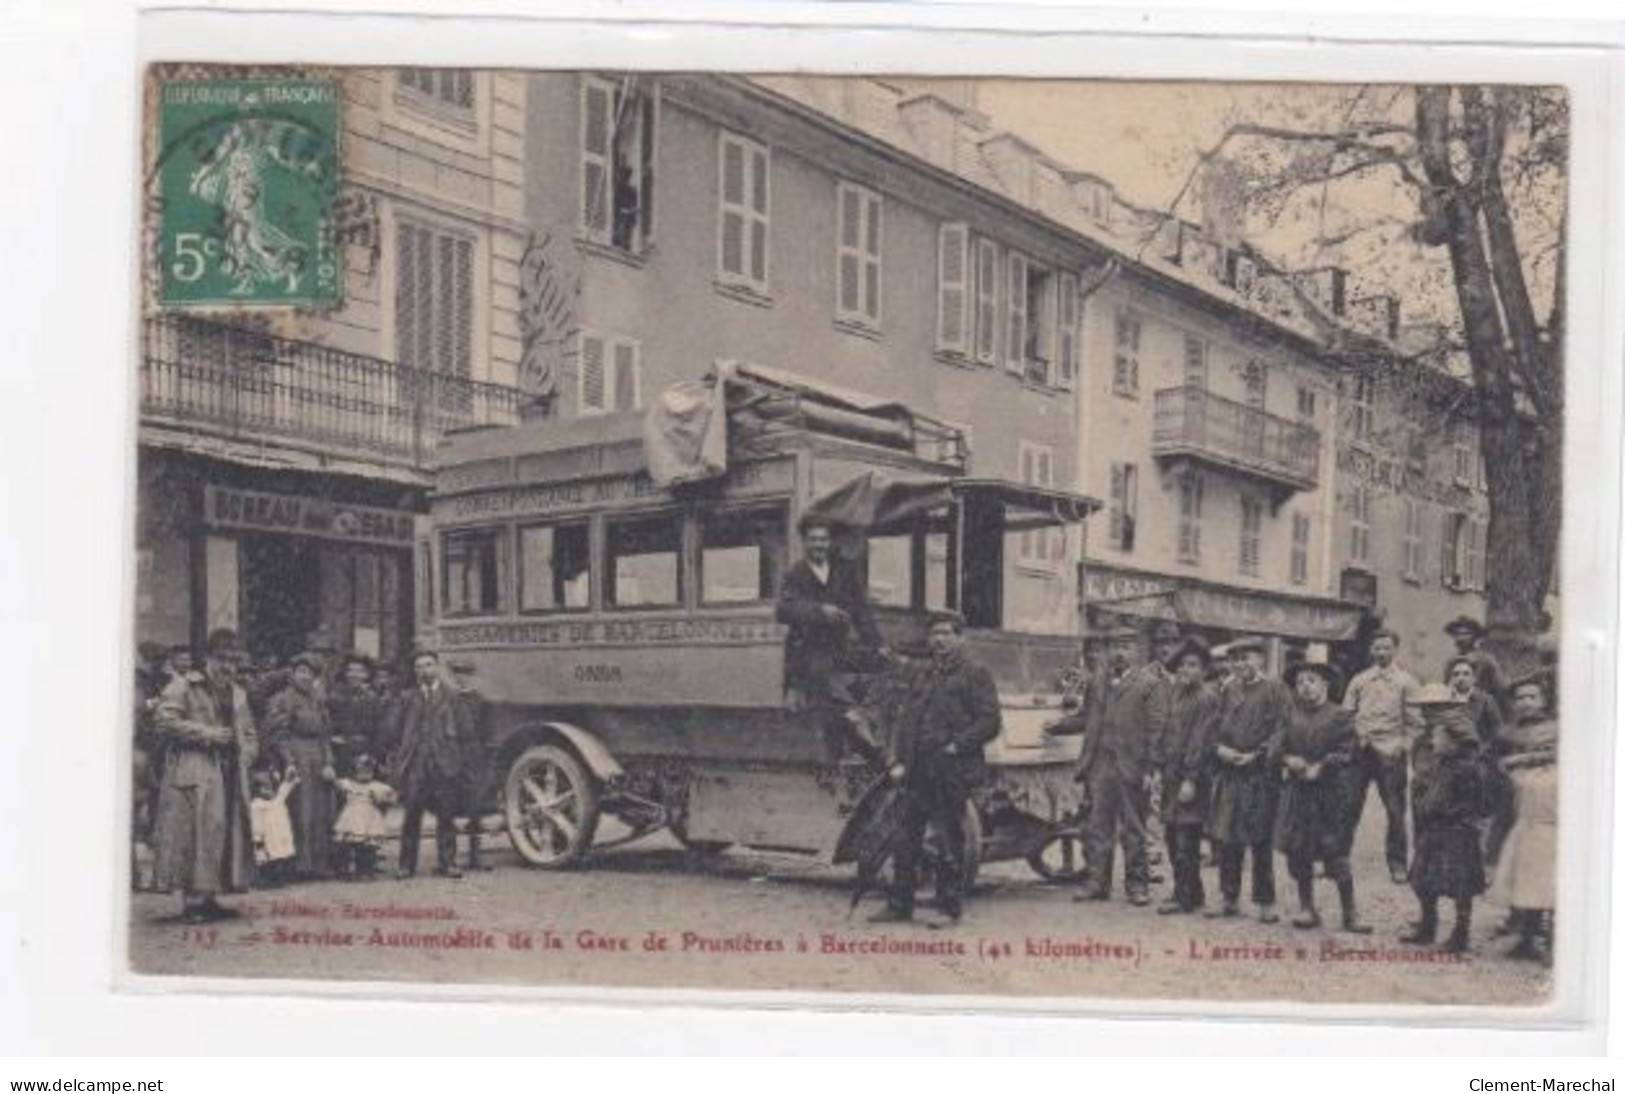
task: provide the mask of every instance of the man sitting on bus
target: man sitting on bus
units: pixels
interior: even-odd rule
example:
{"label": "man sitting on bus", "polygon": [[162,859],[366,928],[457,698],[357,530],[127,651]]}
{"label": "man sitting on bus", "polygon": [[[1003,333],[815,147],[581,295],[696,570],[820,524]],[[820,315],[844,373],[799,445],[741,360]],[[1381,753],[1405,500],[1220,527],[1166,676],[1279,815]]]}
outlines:
{"label": "man sitting on bus", "polygon": [[854,703],[844,677],[860,668],[864,649],[879,649],[881,645],[859,568],[834,553],[832,524],[815,517],[803,517],[799,525],[804,557],[784,575],[775,617],[789,628],[785,649],[786,706],[793,712],[806,715],[820,727],[831,762],[845,754],[850,733],[844,714]]}

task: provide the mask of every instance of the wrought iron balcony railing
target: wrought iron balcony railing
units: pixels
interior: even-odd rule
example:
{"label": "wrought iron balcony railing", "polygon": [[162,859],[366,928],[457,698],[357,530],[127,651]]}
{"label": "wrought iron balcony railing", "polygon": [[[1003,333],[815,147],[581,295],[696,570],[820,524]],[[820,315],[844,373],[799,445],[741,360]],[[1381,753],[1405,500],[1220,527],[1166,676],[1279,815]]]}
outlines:
{"label": "wrought iron balcony railing", "polygon": [[1320,433],[1314,426],[1277,416],[1237,402],[1212,395],[1198,386],[1181,386],[1156,392],[1153,451],[1158,456],[1185,457],[1264,480],[1289,491],[1314,488],[1319,481]]}
{"label": "wrought iron balcony railing", "polygon": [[141,415],[146,422],[197,427],[232,439],[291,444],[367,461],[424,472],[436,446],[447,431],[473,426],[518,424],[523,394],[517,388],[401,366],[387,361],[185,315],[167,314],[147,319],[143,328],[141,364]]}

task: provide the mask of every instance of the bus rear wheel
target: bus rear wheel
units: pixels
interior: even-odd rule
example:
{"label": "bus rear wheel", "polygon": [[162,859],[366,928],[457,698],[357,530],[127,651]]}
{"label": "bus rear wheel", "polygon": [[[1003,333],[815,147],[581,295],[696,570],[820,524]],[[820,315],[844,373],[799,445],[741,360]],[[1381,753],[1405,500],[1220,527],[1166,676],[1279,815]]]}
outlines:
{"label": "bus rear wheel", "polygon": [[600,813],[597,786],[574,754],[556,745],[534,745],[521,752],[510,767],[505,786],[504,809],[510,839],[517,853],[529,864],[544,868],[559,869],[578,864],[591,849]]}

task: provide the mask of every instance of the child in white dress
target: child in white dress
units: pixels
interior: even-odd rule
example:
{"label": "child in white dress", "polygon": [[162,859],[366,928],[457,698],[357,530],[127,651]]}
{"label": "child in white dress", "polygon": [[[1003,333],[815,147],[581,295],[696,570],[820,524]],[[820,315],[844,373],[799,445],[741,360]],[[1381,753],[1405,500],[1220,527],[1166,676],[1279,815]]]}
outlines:
{"label": "child in white dress", "polygon": [[381,845],[388,833],[384,810],[396,800],[395,790],[375,778],[377,764],[368,753],[358,753],[354,759],[354,777],[335,779],[334,784],[344,800],[334,826],[338,873],[355,878],[370,878],[375,876]]}
{"label": "child in white dress", "polygon": [[295,857],[295,846],[287,799],[299,781],[298,770],[290,768],[279,782],[273,769],[259,768],[252,773],[252,798],[249,804],[250,822],[256,865],[262,885],[277,885],[285,881],[288,865]]}

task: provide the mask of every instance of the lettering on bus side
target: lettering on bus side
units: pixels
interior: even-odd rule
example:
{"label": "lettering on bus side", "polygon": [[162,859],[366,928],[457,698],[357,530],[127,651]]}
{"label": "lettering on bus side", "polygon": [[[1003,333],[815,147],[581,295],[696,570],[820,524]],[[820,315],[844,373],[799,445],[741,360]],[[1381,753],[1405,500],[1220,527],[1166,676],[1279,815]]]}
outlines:
{"label": "lettering on bus side", "polygon": [[579,683],[600,684],[618,684],[622,682],[621,666],[612,664],[576,664],[573,670],[574,679]]}

